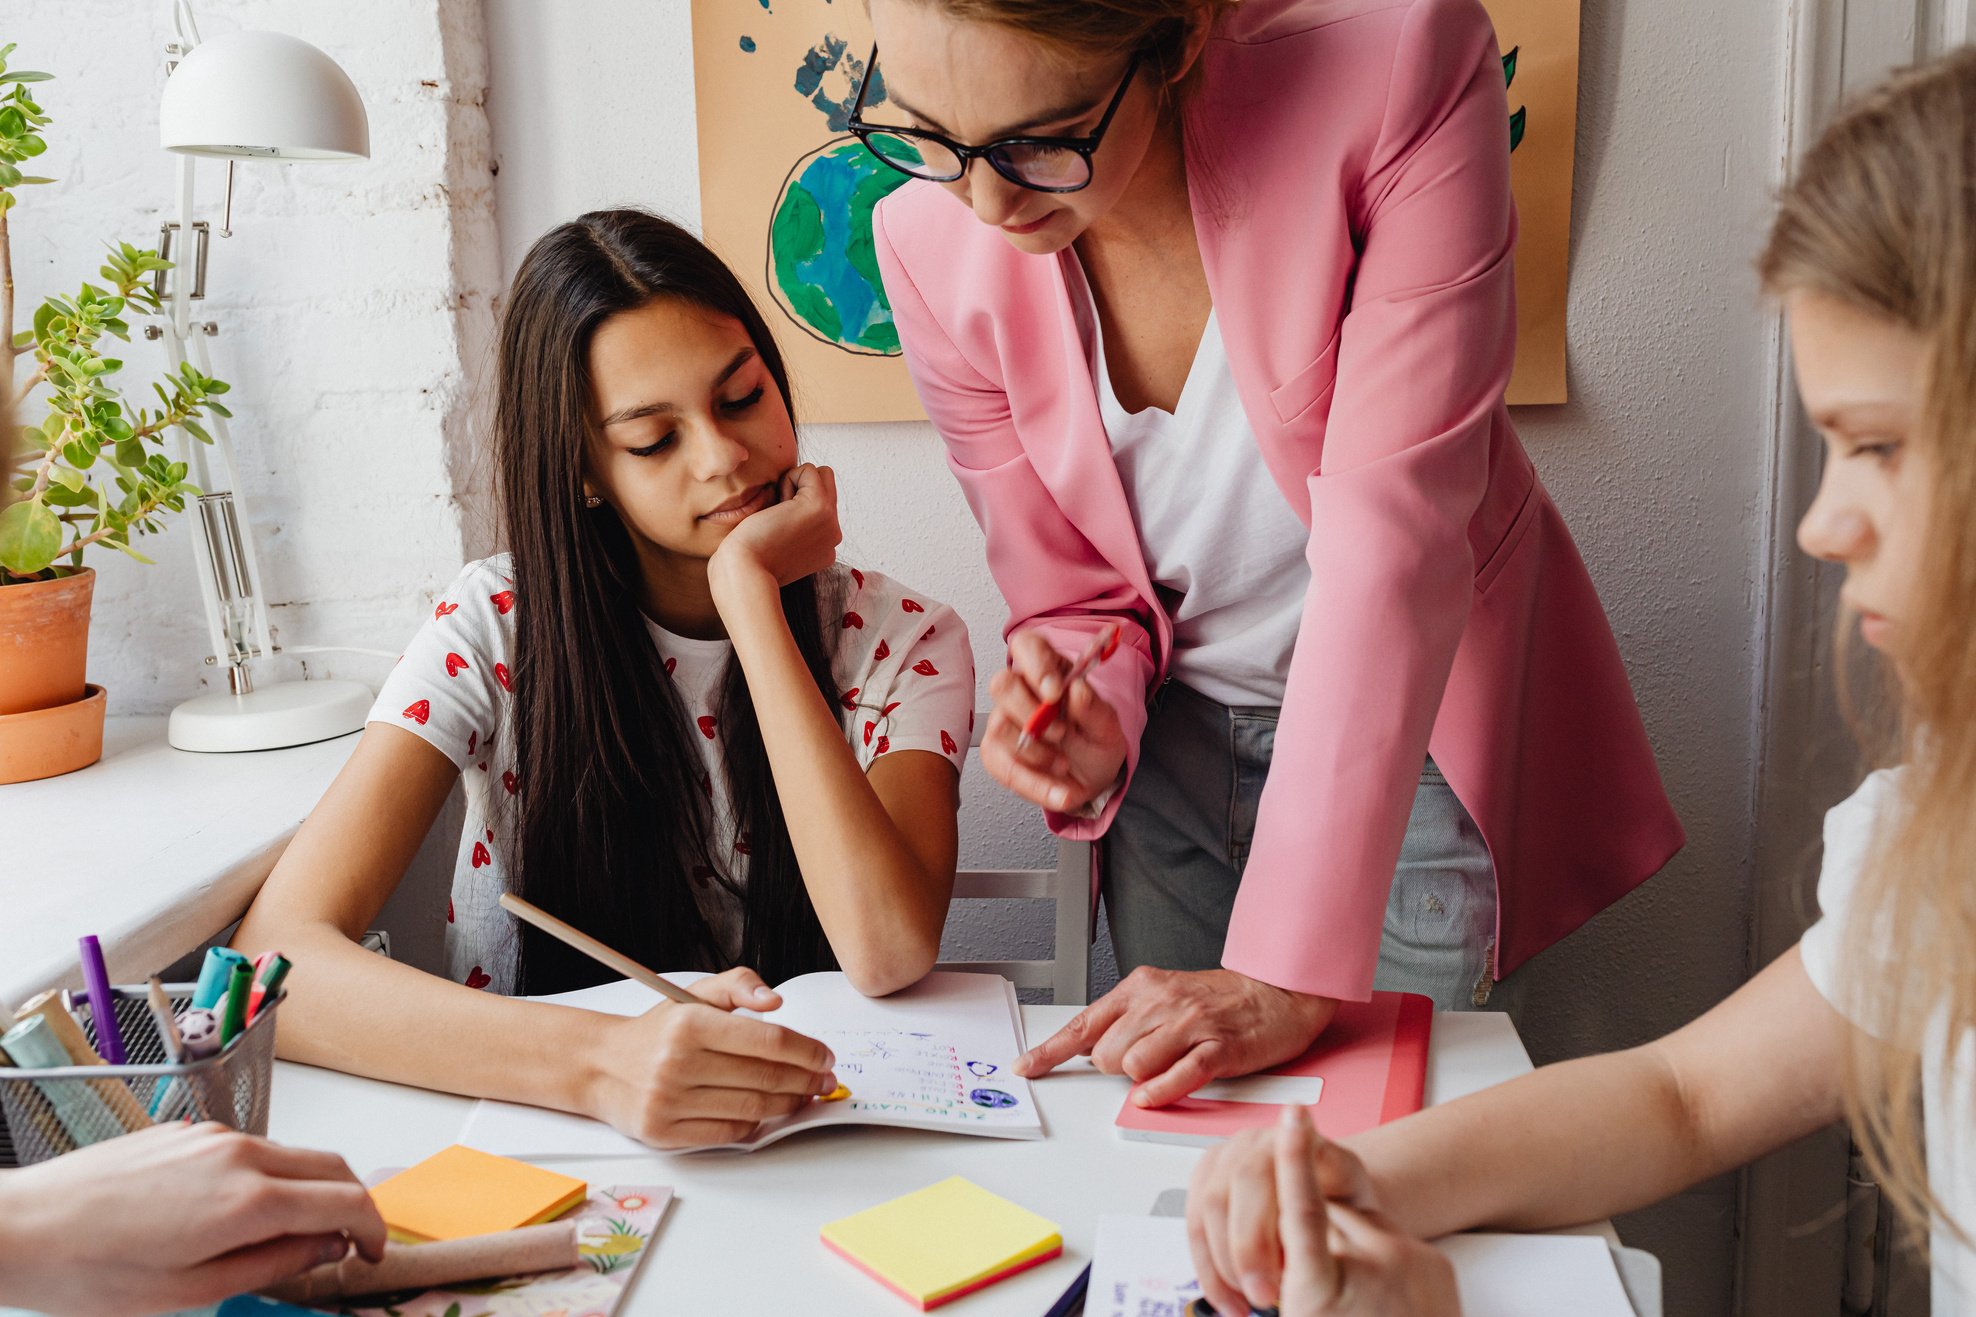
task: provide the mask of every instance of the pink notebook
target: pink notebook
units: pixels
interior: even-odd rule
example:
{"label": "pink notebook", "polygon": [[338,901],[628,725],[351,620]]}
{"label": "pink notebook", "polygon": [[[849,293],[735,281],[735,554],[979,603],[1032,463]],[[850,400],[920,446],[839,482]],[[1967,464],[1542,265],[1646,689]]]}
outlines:
{"label": "pink notebook", "polygon": [[1332,1024],[1304,1056],[1252,1078],[1220,1082],[1164,1108],[1142,1109],[1127,1100],[1114,1122],[1127,1139],[1197,1145],[1211,1144],[1245,1130],[1274,1125],[1283,1106],[1294,1101],[1308,1105],[1317,1130],[1329,1139],[1343,1138],[1419,1110],[1423,1102],[1427,1053],[1433,1010],[1431,999],[1420,995],[1381,992],[1365,1003],[1342,1003]]}

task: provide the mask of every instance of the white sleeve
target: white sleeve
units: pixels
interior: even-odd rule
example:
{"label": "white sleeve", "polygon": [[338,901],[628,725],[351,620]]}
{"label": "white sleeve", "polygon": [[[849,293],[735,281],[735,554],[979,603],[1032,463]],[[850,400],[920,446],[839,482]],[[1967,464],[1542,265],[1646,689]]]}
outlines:
{"label": "white sleeve", "polygon": [[968,749],[974,715],[975,686],[972,650],[964,622],[951,608],[940,604],[921,604],[910,598],[890,607],[887,617],[878,621],[889,644],[880,647],[886,658],[876,662],[867,675],[852,731],[852,745],[866,770],[879,755],[900,750],[923,750],[944,756],[961,771]]}
{"label": "white sleeve", "polygon": [[1868,1004],[1857,1000],[1853,989],[1872,978],[1871,968],[1844,965],[1853,899],[1883,827],[1899,800],[1899,770],[1884,770],[1870,774],[1853,795],[1828,811],[1824,825],[1824,851],[1817,891],[1820,919],[1804,934],[1800,944],[1802,962],[1814,986],[1831,1005],[1863,1028],[1870,1028]]}
{"label": "white sleeve", "polygon": [[510,656],[505,619],[515,606],[512,587],[494,570],[476,562],[451,583],[386,680],[367,720],[407,729],[436,747],[462,770],[487,762],[504,716],[510,679],[505,659]]}

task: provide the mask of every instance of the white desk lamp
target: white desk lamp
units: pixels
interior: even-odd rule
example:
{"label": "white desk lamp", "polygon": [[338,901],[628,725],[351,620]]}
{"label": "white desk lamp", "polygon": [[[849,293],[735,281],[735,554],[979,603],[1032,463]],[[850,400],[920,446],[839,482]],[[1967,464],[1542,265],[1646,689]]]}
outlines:
{"label": "white desk lamp", "polygon": [[[189,359],[201,373],[211,373],[205,338],[218,332],[216,322],[193,323],[189,302],[204,297],[209,225],[192,221],[196,157],[225,158],[228,171],[221,237],[230,232],[234,164],[237,160],[334,161],[369,157],[368,119],[355,86],[334,60],[307,42],[269,31],[242,31],[201,42],[187,0],[173,0],[177,34],[160,113],[161,146],[179,154],[179,222],[162,226],[160,254],[176,261],[176,269],[158,274],[159,297],[165,297],[168,273],[170,305],[162,335],[174,370]],[[181,450],[199,489],[194,541],[213,654],[205,662],[226,667],[229,689],[183,702],[169,716],[168,740],[181,750],[218,752],[269,749],[323,740],[361,728],[374,695],[365,685],[341,680],[291,681],[254,688],[249,663],[281,652],[272,640],[253,540],[225,418],[215,415],[206,421],[214,441],[209,447],[180,431]]]}

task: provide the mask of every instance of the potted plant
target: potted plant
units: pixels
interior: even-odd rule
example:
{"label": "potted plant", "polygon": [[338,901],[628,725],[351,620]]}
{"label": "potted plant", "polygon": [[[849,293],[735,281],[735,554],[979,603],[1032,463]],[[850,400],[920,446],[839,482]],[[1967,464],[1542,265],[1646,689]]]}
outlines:
{"label": "potted plant", "polygon": [[33,314],[31,327],[16,335],[9,221],[20,188],[53,181],[24,173],[21,166],[47,149],[40,131],[49,121],[29,89],[51,75],[7,68],[12,44],[0,48],[0,452],[8,478],[0,490],[0,784],[49,776],[86,766],[100,757],[105,700],[103,689],[84,682],[93,570],[83,562],[90,550],[113,549],[146,563],[131,540],[162,529],[161,518],[200,492],[187,482],[188,468],[163,452],[164,436],[175,427],[210,443],[198,420],[207,413],[229,415],[217,398],[228,386],[184,364],[152,384],[158,408],[133,407],[113,382],[124,363],[105,354],[106,338],[129,342],[128,313],[160,311],[151,276],[171,266],[154,252],[115,244],[99,273],[104,284],[83,283],[75,295],[49,297]]}

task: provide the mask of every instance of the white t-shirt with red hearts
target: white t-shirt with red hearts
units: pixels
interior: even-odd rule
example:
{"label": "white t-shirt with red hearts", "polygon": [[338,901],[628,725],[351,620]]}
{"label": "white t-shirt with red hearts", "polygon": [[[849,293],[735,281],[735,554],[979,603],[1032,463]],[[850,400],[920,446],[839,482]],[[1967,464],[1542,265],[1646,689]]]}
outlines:
{"label": "white t-shirt with red hearts", "polygon": [[[464,776],[467,809],[446,916],[446,971],[457,981],[506,993],[514,991],[515,924],[497,903],[506,886],[504,829],[512,815],[496,808],[496,793],[518,791],[509,728],[516,611],[528,605],[516,592],[507,554],[471,563],[447,588],[381,690],[368,721],[408,729],[448,755]],[[974,663],[965,625],[954,611],[882,575],[839,565],[834,597],[843,601],[831,633],[839,720],[862,768],[891,751],[922,750],[942,755],[961,769],[974,721]],[[711,845],[724,864],[693,867],[694,897],[730,964],[739,952],[748,841],[737,835],[726,789],[717,713],[721,683],[732,649],[730,642],[676,636],[647,619],[645,624],[699,736],[701,785],[713,804]]]}

